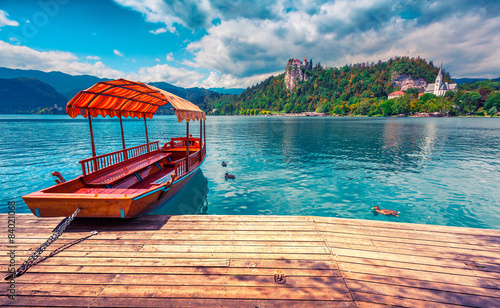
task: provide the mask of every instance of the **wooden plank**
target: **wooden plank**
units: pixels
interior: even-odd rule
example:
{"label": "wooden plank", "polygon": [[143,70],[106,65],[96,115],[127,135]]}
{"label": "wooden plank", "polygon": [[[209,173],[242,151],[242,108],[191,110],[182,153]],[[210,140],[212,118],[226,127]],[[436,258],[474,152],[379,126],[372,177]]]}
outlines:
{"label": "wooden plank", "polygon": [[[106,256],[108,253],[104,253],[99,257],[97,257],[82,255],[75,257],[66,257],[57,255],[57,257],[49,258],[39,264],[48,266],[53,265],[63,266],[67,265],[84,266],[98,266],[102,265],[111,266],[119,266],[138,267],[147,266],[154,267],[158,266],[171,267],[183,267],[187,266],[202,267],[212,266],[219,267],[229,266],[229,259],[219,258],[201,258],[183,259],[179,257],[167,258],[153,258],[123,257],[112,257]],[[25,260],[22,258],[21,262]]]}
{"label": "wooden plank", "polygon": [[407,244],[424,245],[446,247],[455,247],[469,249],[475,249],[495,251],[500,251],[500,240],[498,244],[496,244],[491,241],[468,239],[462,237],[458,238],[458,237],[439,238],[435,236],[429,236],[422,239],[404,238],[399,237],[395,234],[391,236],[383,236],[380,234],[371,234],[349,233],[344,229],[335,231],[331,229],[322,233],[325,239],[330,239],[332,240],[341,238],[341,239],[354,241],[373,240],[382,241],[380,242],[396,243],[404,241]]}
{"label": "wooden plank", "polygon": [[197,230],[223,230],[254,231],[300,231],[302,232],[308,230],[316,232],[313,226],[306,225],[289,225],[285,224],[281,225],[268,224],[256,225],[248,225],[244,223],[227,225],[228,224],[214,224],[208,225],[171,225],[167,224],[163,226],[162,230],[178,230],[182,229]]}
{"label": "wooden plank", "polygon": [[289,223],[298,222],[313,222],[315,218],[306,216],[284,216],[262,215],[258,216],[252,215],[244,215],[240,216],[228,215],[184,215],[182,216],[173,216],[171,219],[172,222],[180,221],[203,222],[201,221],[216,222],[260,222],[264,221],[267,222],[275,222],[280,221]]}
{"label": "wooden plank", "polygon": [[458,260],[465,260],[484,263],[500,264],[500,255],[495,255],[494,253],[487,255],[472,253],[469,251],[454,252],[456,251],[422,250],[414,247],[404,248],[398,248],[402,246],[390,246],[382,247],[378,246],[360,245],[345,243],[332,243],[330,242],[328,246],[334,254],[338,254],[337,250],[342,249],[349,249],[363,251],[370,251],[382,253],[397,254],[404,255],[410,257],[415,255],[420,256],[451,259]]}
{"label": "wooden plank", "polygon": [[278,308],[303,307],[328,307],[335,308],[339,307],[350,308],[356,308],[356,305],[351,301],[321,301],[299,300],[288,300],[246,299],[206,299],[190,298],[186,299],[182,298],[104,298],[99,297],[94,302],[94,306],[105,307],[196,307],[250,307],[269,308],[274,307]]}
{"label": "wooden plank", "polygon": [[[331,261],[332,259],[331,255],[327,254],[284,253],[268,253],[264,254],[260,253],[249,253],[241,252],[237,253],[223,252],[219,253],[203,252],[198,253],[190,252],[171,252],[167,253],[163,252],[142,252],[138,253],[128,252],[106,251],[75,251],[67,250],[59,253],[56,257],[50,258],[44,262],[56,262],[63,257],[72,257],[91,258],[98,257],[111,260],[115,259],[134,258],[140,260],[144,258],[155,259],[161,259],[163,262],[171,259],[246,259],[257,259],[274,260],[278,259],[287,260],[304,260],[327,261]],[[26,252],[22,252],[24,256],[30,255],[32,253],[27,251]]]}
{"label": "wooden plank", "polygon": [[[140,250],[144,246],[143,244],[121,245],[109,245],[104,244],[100,245],[93,245],[84,241],[84,242],[78,244],[70,247],[66,248],[66,250],[82,251],[91,251],[89,250],[98,251],[116,251],[117,247],[126,252],[135,252]],[[16,244],[16,251],[35,251],[41,244]],[[58,245],[56,244],[51,246],[45,251],[49,253],[54,250],[63,245]],[[10,247],[5,246],[0,247],[0,251],[10,251]]]}
{"label": "wooden plank", "polygon": [[107,266],[93,264],[84,266],[70,265],[65,266],[55,265],[50,266],[41,264],[33,267],[29,270],[29,274],[36,273],[47,273],[72,274],[76,273],[95,274],[144,274],[148,275],[152,273],[157,274],[174,275],[178,274],[189,275],[232,275],[255,276],[274,275],[277,269],[282,270],[287,277],[297,276],[318,277],[330,277],[341,276],[340,271],[333,269],[310,269],[308,268],[300,269],[278,266],[265,268],[257,267],[216,267],[216,264],[207,263],[203,265],[197,264],[183,264],[176,267],[156,266],[150,265],[142,266],[136,265],[132,266],[122,265]]}
{"label": "wooden plank", "polygon": [[[401,241],[408,239],[424,240],[429,241],[462,243],[477,244],[498,246],[500,242],[500,234],[495,236],[470,235],[447,233],[441,233],[424,231],[402,230],[391,230],[358,226],[343,228],[337,227],[333,228],[323,225],[318,225],[319,230],[327,236],[331,233],[346,233],[371,235],[379,237],[384,237],[392,239],[398,239]],[[336,234],[330,234],[334,236]]]}
{"label": "wooden plank", "polygon": [[362,292],[364,291],[351,291],[352,297],[356,304],[356,305],[361,302],[367,304],[358,307],[370,307],[379,305],[383,305],[385,307],[389,306],[404,307],[414,307],[418,308],[420,307],[424,308],[431,307],[447,308],[450,307],[454,308],[465,307],[469,307],[464,305],[442,304],[444,303],[431,302],[418,299],[413,299],[397,296],[389,296],[377,294]]}
{"label": "wooden plank", "polygon": [[351,272],[342,272],[343,277],[352,280],[379,283],[396,285],[412,287],[429,289],[445,291],[469,294],[485,296],[500,298],[500,290],[491,288],[486,284],[480,287],[475,287],[467,286],[460,282],[457,284],[438,282],[423,274],[419,279],[414,279],[406,277],[399,277],[396,275],[392,276],[376,275],[372,273],[368,274]]}
{"label": "wooden plank", "polygon": [[94,298],[90,297],[86,298],[78,298],[77,304],[74,297],[59,297],[39,296],[33,297],[25,296],[21,296],[12,301],[3,304],[7,306],[24,307],[75,307],[75,305],[89,307],[192,307],[196,308],[201,307],[258,307],[262,308],[271,307],[282,307],[286,308],[293,307],[335,307],[355,308],[357,306],[351,301],[347,302],[339,301],[314,301],[292,300],[257,300],[253,299],[245,300],[239,300],[192,298],[112,298],[104,297]]}
{"label": "wooden plank", "polygon": [[496,279],[500,279],[500,274],[499,272],[475,270],[469,267],[464,263],[462,263],[462,267],[452,267],[448,265],[446,261],[442,262],[440,265],[420,264],[410,262],[398,261],[400,262],[361,258],[343,257],[338,257],[337,262],[344,264],[356,264],[378,266],[382,267],[401,268],[421,271],[422,272],[439,272],[460,275],[472,276]]}
{"label": "wooden plank", "polygon": [[267,268],[281,268],[292,269],[296,268],[299,269],[307,268],[313,270],[334,269],[338,269],[337,262],[332,261],[331,259],[327,261],[321,261],[298,259],[300,260],[282,259],[273,260],[271,259],[262,259],[258,260],[254,259],[230,259],[230,267]]}
{"label": "wooden plank", "polygon": [[[106,285],[84,285],[62,284],[54,284],[32,283],[22,283],[18,282],[24,277],[21,276],[16,283],[16,296],[71,296],[80,298],[89,297],[93,297],[97,296],[102,292]],[[3,283],[1,289],[1,294],[6,294],[7,287]],[[6,300],[4,298],[2,295],[2,300]]]}
{"label": "wooden plank", "polygon": [[21,285],[26,281],[31,284],[35,283],[42,284],[81,285],[109,285],[154,286],[161,286],[166,288],[170,286],[219,286],[258,287],[289,288],[332,288],[332,290],[341,290],[345,293],[348,292],[342,277],[338,276],[324,276],[320,277],[302,276],[287,276],[286,283],[282,285],[276,284],[274,280],[275,271],[269,270],[266,275],[213,275],[207,273],[203,275],[167,274],[157,274],[153,273],[145,274],[109,274],[99,273],[95,274],[79,273],[66,273],[62,274],[56,273],[28,273],[22,276],[17,279],[17,285]]}
{"label": "wooden plank", "polygon": [[183,245],[174,245],[146,244],[139,250],[142,252],[181,252],[196,253],[200,252],[215,253],[251,253],[274,254],[281,254],[279,253],[288,254],[298,253],[311,254],[329,254],[329,252],[324,246],[320,247],[315,246],[303,247],[273,246],[275,245],[259,246],[251,246],[253,245],[245,246],[244,245],[238,246],[237,245],[231,246],[211,246],[189,245],[191,246]]}
{"label": "wooden plank", "polygon": [[449,233],[458,234],[464,234],[471,235],[469,234],[498,236],[500,232],[499,230],[475,228],[448,226],[431,225],[399,222],[395,222],[372,220],[365,220],[341,218],[324,217],[314,216],[313,219],[315,222],[328,224],[341,225],[351,225],[358,226],[375,227],[384,229],[407,230],[412,230],[416,231],[421,230]]}
{"label": "wooden plank", "polygon": [[[355,262],[353,258],[362,259],[366,259],[366,263],[374,263],[378,261],[386,261],[403,262],[417,264],[423,264],[446,267],[448,268],[452,267],[457,268],[468,268],[468,261],[460,259],[449,259],[437,257],[419,256],[414,256],[372,251],[349,249],[334,248],[335,255],[334,259],[338,261]],[[484,270],[495,271],[499,272],[500,267],[489,264],[481,263],[481,265]]]}
{"label": "wooden plank", "polygon": [[426,281],[432,281],[436,282],[460,285],[475,287],[490,288],[490,287],[487,281],[494,283],[495,279],[483,278],[479,278],[472,275],[464,275],[450,274],[442,272],[425,272],[416,270],[397,268],[393,268],[374,265],[364,265],[358,264],[340,263],[339,266],[341,272],[350,272],[370,274],[381,276],[397,277],[411,279]]}
{"label": "wooden plank", "polygon": [[404,286],[390,285],[380,283],[362,282],[359,281],[346,279],[347,286],[351,292],[359,292],[396,297],[402,297],[414,300],[420,300],[435,303],[455,305],[460,305],[476,307],[496,307],[499,302],[498,298],[443,291],[431,290],[431,289],[407,287]]}
{"label": "wooden plank", "polygon": [[21,307],[74,307],[77,305],[81,307],[89,307],[95,302],[96,298],[94,297],[78,297],[75,301],[75,297],[69,296],[66,297],[62,296],[45,296],[41,295],[31,296],[22,296],[18,295],[14,300],[7,299],[5,296],[0,299],[0,305],[4,306]]}
{"label": "wooden plank", "polygon": [[[92,237],[78,244],[84,243],[88,245],[94,245],[103,247],[113,245],[142,245],[147,244],[177,246],[232,246],[271,246],[300,247],[319,246],[324,247],[325,243],[319,239],[308,241],[307,238],[294,241],[291,239],[288,241],[281,241],[276,237],[267,237],[270,238],[274,238],[274,241],[259,238],[252,240],[248,236],[246,240],[213,240],[212,238],[187,240],[179,239],[157,239],[149,240],[145,238],[140,239],[100,239],[96,237]],[[44,243],[46,239],[26,239],[16,239],[16,244],[22,248],[29,245],[32,247]],[[70,244],[77,239],[74,239],[59,238],[56,245]]]}
{"label": "wooden plank", "polygon": [[100,293],[99,297],[118,297],[122,298],[133,297],[155,297],[176,298],[181,297],[188,298],[214,298],[237,299],[251,299],[282,300],[286,299],[293,300],[306,300],[351,301],[351,297],[348,291],[333,290],[329,288],[303,288],[271,287],[239,287],[227,286],[209,287],[205,286],[201,287],[193,286],[172,286],[165,288],[158,286],[132,286],[115,285],[108,286]]}

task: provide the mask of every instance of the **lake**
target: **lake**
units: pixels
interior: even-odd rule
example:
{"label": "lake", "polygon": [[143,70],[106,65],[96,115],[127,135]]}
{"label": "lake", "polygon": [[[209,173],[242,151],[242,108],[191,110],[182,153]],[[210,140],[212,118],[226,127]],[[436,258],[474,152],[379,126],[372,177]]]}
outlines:
{"label": "lake", "polygon": [[[187,187],[166,206],[152,214],[280,215],[322,216],[500,229],[500,118],[402,118],[266,117],[238,117],[208,116],[207,121],[207,159]],[[91,156],[90,140],[87,120],[82,118],[73,119],[65,116],[0,115],[1,144],[0,153],[0,212],[6,213],[8,201],[16,201],[18,214],[30,212],[19,196],[56,184],[50,172],[59,170],[67,180],[77,176],[82,172],[78,161]],[[93,119],[97,155],[121,149],[120,125],[117,119]],[[174,116],[157,116],[148,122],[149,140],[162,143],[175,136],[185,136],[185,122],[178,124]],[[125,119],[124,124],[127,148],[145,143],[143,120]],[[402,212],[399,217],[377,215],[370,209],[376,205]],[[200,132],[197,121],[190,129],[196,138]],[[236,179],[224,179],[225,171],[235,175]],[[225,169],[221,165],[222,160],[229,164]]]}

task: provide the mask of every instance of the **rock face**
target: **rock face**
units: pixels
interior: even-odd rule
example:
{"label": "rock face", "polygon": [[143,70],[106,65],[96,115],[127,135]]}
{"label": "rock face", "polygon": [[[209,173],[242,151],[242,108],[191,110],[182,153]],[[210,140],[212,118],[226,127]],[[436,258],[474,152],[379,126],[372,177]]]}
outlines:
{"label": "rock face", "polygon": [[427,85],[427,82],[423,79],[422,78],[416,79],[412,79],[412,75],[405,75],[393,74],[392,77],[392,81],[394,85],[400,87],[401,91],[405,91],[410,88],[415,88],[419,89],[420,92],[424,92],[425,89]]}
{"label": "rock face", "polygon": [[303,81],[307,81],[309,77],[307,73],[307,68],[308,70],[310,65],[305,58],[303,62],[302,62],[297,59],[289,60],[286,67],[284,80],[285,84],[287,90],[290,90],[294,88],[297,82]]}

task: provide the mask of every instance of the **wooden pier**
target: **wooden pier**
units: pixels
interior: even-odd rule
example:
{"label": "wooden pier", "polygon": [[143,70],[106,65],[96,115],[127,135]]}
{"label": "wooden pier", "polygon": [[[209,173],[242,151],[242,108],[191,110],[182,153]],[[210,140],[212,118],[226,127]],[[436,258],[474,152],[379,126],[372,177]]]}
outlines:
{"label": "wooden pier", "polygon": [[[133,220],[112,220],[76,219],[67,230],[42,256],[47,256],[57,248],[89,235],[91,230],[98,230],[99,234],[64,249],[54,256],[43,260],[15,281],[16,300],[7,298],[8,284],[3,283],[0,305],[9,306],[40,307],[78,306],[89,307],[222,307],[380,307],[389,305],[411,307],[500,307],[500,230],[491,230],[318,217],[261,216],[147,216]],[[17,214],[15,223],[16,267],[48,237],[60,218],[37,218],[33,215]],[[8,254],[7,237],[2,236],[2,253],[0,258],[3,277],[7,275]],[[2,213],[0,224],[3,234],[7,234],[7,215]],[[275,283],[275,274],[279,271],[284,274],[285,284]]]}

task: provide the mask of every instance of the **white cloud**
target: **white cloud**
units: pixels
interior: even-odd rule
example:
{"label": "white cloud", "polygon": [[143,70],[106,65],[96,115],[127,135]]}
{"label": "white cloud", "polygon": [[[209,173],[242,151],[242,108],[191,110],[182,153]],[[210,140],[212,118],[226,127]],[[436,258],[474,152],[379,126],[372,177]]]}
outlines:
{"label": "white cloud", "polygon": [[87,56],[86,55],[86,59],[93,60],[100,60],[100,57],[96,56],[89,56],[91,55]]}
{"label": "white cloud", "polygon": [[384,60],[397,56],[419,56],[428,60],[433,60],[435,65],[439,65],[442,60],[444,68],[454,77],[474,77],[497,78],[500,70],[500,58],[493,52],[500,49],[500,41],[492,39],[491,33],[500,33],[500,17],[485,19],[480,14],[470,13],[463,16],[454,16],[441,21],[436,21],[422,27],[413,22],[403,23],[396,21],[384,28],[383,32],[361,35],[351,35],[346,37],[346,41],[352,44],[344,44],[344,63],[351,63]]}
{"label": "white cloud", "polygon": [[170,31],[165,27],[161,27],[163,28],[159,28],[155,30],[150,30],[149,32],[156,35],[157,34],[166,33],[164,32]]}
{"label": "white cloud", "polygon": [[171,8],[167,4],[161,0],[150,0],[146,1],[136,0],[116,0],[114,1],[123,6],[128,7],[145,15],[147,22],[156,23],[162,23],[166,25],[166,29],[170,32],[175,32],[175,27],[172,25],[175,23],[181,23],[181,19],[176,16],[175,12],[171,12]]}
{"label": "white cloud", "polygon": [[160,64],[150,67],[144,67],[140,68],[138,73],[131,73],[126,76],[133,80],[139,80],[145,82],[157,82],[162,81],[166,82],[182,87],[191,87],[197,84],[201,79],[206,78],[204,74],[194,71],[189,70],[182,68],[177,68],[170,66],[166,64]]}
{"label": "white cloud", "polygon": [[246,19],[242,19],[223,22],[219,25],[208,30],[208,34],[199,41],[191,43],[186,48],[195,55],[193,67],[197,66],[218,71],[222,74],[229,74],[239,77],[245,77],[273,72],[285,68],[287,59],[298,57],[318,58],[323,53],[326,46],[330,45],[311,23],[309,15],[299,12],[294,12],[287,15],[287,18],[277,21],[262,21]]}
{"label": "white cloud", "polygon": [[278,72],[256,75],[248,77],[238,78],[230,74],[220,74],[216,72],[212,71],[206,79],[202,80],[198,86],[206,88],[216,88],[220,87],[229,88],[246,88],[261,82],[271,76],[276,76],[283,73],[283,71],[278,71]]}
{"label": "white cloud", "polygon": [[[424,7],[416,9],[418,18],[403,18],[399,15],[406,7],[400,8],[385,0],[375,1],[341,1],[317,4],[313,13],[304,9],[281,13],[281,18],[264,20],[240,18],[224,21],[208,29],[206,35],[198,41],[190,43],[187,48],[194,56],[194,61],[182,61],[184,65],[216,71],[222,76],[230,75],[234,78],[244,78],[284,69],[288,59],[307,57],[328,66],[340,66],[351,63],[382,60],[397,56],[420,56],[429,60],[444,61],[446,70],[454,76],[497,77],[500,69],[500,58],[496,54],[499,49],[500,41],[495,39],[500,30],[500,18],[481,9],[461,11],[442,3],[437,7]],[[467,2],[459,2],[457,6],[472,5]]]}
{"label": "white cloud", "polygon": [[20,69],[30,69],[39,70],[47,72],[52,71],[59,71],[73,75],[80,75],[85,74],[97,76],[103,78],[119,78],[124,76],[124,73],[107,67],[99,60],[93,64],[79,62],[78,57],[71,53],[58,51],[40,52],[24,46],[13,45],[0,40],[0,67]]}
{"label": "white cloud", "polygon": [[8,13],[0,9],[0,27],[7,26],[19,26],[19,23],[16,21],[9,19],[9,17]]}
{"label": "white cloud", "polygon": [[[147,22],[156,24],[151,33],[156,34],[176,31],[176,26],[203,30],[185,38],[186,51],[192,53],[192,57],[182,58],[182,53],[176,54],[176,64],[182,63],[183,68],[161,65],[145,67],[127,75],[146,81],[164,81],[181,86],[229,87],[246,87],[261,81],[271,75],[282,73],[289,58],[312,58],[315,64],[320,61],[324,66],[340,66],[351,63],[382,60],[404,55],[421,57],[438,63],[443,59],[445,68],[454,77],[497,77],[500,70],[500,58],[496,54],[500,47],[500,40],[496,39],[500,29],[500,17],[495,15],[499,10],[500,2],[483,0],[479,1],[456,0],[452,2],[435,0],[423,1],[355,0],[351,1],[295,0],[255,1],[235,0],[230,2],[219,0],[184,1],[144,0],[113,0],[121,5],[143,14]],[[43,53],[31,50],[35,55],[34,60],[23,56],[26,50],[21,50],[19,55],[11,54],[6,58],[0,53],[0,63],[14,62],[19,66],[33,66],[35,62],[46,70],[51,66],[61,70],[86,71],[112,75],[101,61],[91,64],[81,63],[74,54],[54,51]],[[207,34],[197,41],[188,42],[203,31]],[[172,52],[164,57],[169,63],[174,60]],[[5,12],[0,11],[0,27],[4,16],[8,20]],[[114,54],[123,57],[123,52],[114,49]],[[48,63],[39,60],[45,57]],[[16,46],[10,44],[9,51]]]}

